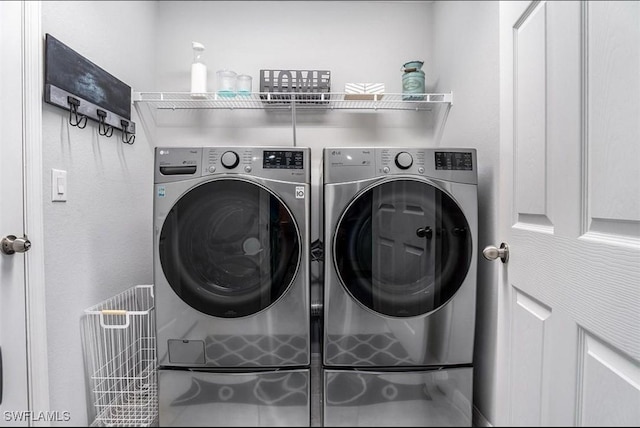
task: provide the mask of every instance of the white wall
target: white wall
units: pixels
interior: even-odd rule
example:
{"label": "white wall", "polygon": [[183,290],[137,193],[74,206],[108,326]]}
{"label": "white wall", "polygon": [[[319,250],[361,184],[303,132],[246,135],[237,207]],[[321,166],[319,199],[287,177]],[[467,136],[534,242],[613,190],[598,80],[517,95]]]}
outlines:
{"label": "white wall", "polygon": [[499,263],[486,261],[481,255],[482,249],[488,245],[500,243],[496,233],[498,229],[498,216],[497,212],[499,165],[499,60],[498,1],[436,1],[433,10],[433,50],[435,90],[453,89],[454,100],[441,142],[441,146],[462,146],[476,148],[478,157],[479,232],[478,253],[478,281],[475,354],[474,395],[474,406],[489,423],[496,421],[495,398],[496,357],[497,291],[497,270]]}
{"label": "white wall", "polygon": [[[43,135],[45,260],[48,336],[50,399],[51,410],[70,411],[71,417],[69,425],[82,426],[87,424],[83,365],[79,324],[83,310],[136,284],[151,283],[152,279],[152,150],[144,135],[139,133],[133,145],[122,144],[118,130],[109,138],[97,135],[97,123],[90,121],[84,130],[68,125],[68,111],[44,103],[43,114]],[[42,33],[49,33],[73,49],[137,90],[153,90],[153,79],[157,3],[153,2],[89,2],[46,2],[42,3]],[[68,201],[52,203],[50,199],[51,167],[68,171]],[[139,122],[134,110],[133,122]]]}

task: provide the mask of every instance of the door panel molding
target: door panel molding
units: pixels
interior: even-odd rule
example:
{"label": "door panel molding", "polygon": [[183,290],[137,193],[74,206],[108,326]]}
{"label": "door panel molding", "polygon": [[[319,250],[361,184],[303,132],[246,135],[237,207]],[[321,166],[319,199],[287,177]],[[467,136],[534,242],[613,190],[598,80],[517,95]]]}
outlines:
{"label": "door panel molding", "polygon": [[622,159],[640,159],[640,147],[637,143],[640,138],[640,99],[637,95],[640,91],[640,49],[636,48],[640,36],[640,5],[636,2],[587,2],[582,4],[582,41],[584,92],[584,143],[585,151],[583,167],[586,171],[583,207],[583,233],[586,238],[616,245],[640,245],[640,201],[637,197],[640,192],[640,172],[635,163],[622,161]]}
{"label": "door panel molding", "polygon": [[548,110],[547,95],[547,2],[540,2],[532,5],[514,27],[513,33],[514,107],[514,196],[516,217],[513,222],[526,229],[528,225],[535,230],[547,233],[554,233],[549,193],[549,181],[547,171],[548,156],[547,123]]}
{"label": "door panel molding", "polygon": [[584,239],[611,245],[636,247],[640,246],[640,237],[638,235],[640,228],[640,222],[634,221],[617,220],[597,218],[591,217],[588,230],[582,237]]}
{"label": "door panel molding", "polygon": [[545,348],[548,321],[552,314],[550,308],[512,285],[513,289],[513,301],[511,311],[513,315],[513,327],[511,341],[511,353],[513,362],[510,377],[512,383],[509,388],[511,392],[512,400],[510,423],[515,426],[526,421],[535,425],[541,425],[540,416],[542,412],[543,380],[545,356],[544,352]]}
{"label": "door panel molding", "polygon": [[579,332],[580,340],[579,368],[577,390],[578,401],[576,418],[578,426],[600,426],[604,425],[615,426],[633,425],[640,417],[640,407],[636,406],[640,398],[640,364],[615,349],[587,331],[581,328]]}

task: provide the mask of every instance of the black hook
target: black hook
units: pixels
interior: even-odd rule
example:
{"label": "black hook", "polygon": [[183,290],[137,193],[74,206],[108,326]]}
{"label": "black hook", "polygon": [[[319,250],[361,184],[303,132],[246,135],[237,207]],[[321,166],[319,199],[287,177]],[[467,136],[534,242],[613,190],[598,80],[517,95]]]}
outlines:
{"label": "black hook", "polygon": [[83,129],[86,127],[88,117],[82,114],[78,113],[78,108],[80,104],[80,100],[74,97],[68,96],[68,102],[70,107],[69,124],[73,126],[77,126],[78,128]]}
{"label": "black hook", "polygon": [[121,120],[122,130],[122,142],[128,144],[133,144],[135,140],[135,135],[131,133],[128,132],[128,130],[129,122],[123,119]]}
{"label": "black hook", "polygon": [[111,137],[113,134],[114,130],[112,126],[107,124],[106,124],[105,120],[107,115],[106,111],[99,109],[97,109],[97,115],[99,118],[98,126],[98,130],[99,134],[107,137]]}

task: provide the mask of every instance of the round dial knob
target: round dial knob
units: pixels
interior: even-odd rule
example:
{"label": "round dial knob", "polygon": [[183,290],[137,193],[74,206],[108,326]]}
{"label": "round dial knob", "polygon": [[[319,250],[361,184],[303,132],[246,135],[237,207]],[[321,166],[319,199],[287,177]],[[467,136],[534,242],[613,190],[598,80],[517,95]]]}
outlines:
{"label": "round dial knob", "polygon": [[236,167],[239,163],[239,157],[236,153],[231,151],[227,151],[222,155],[221,160],[222,165],[226,168],[231,169]]}
{"label": "round dial knob", "polygon": [[406,152],[399,152],[395,158],[395,162],[398,167],[402,169],[408,169],[413,164],[413,160],[412,155]]}

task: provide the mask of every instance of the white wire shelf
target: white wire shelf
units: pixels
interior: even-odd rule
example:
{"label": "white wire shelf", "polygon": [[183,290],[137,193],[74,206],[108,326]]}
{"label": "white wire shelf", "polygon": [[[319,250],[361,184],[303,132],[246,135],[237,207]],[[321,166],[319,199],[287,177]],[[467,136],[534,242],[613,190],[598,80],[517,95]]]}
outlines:
{"label": "white wire shelf", "polygon": [[431,111],[435,105],[451,105],[453,101],[453,96],[452,92],[446,93],[402,94],[395,93],[373,94],[320,93],[288,93],[282,92],[272,93],[262,92],[236,95],[232,97],[226,96],[211,92],[196,95],[186,92],[135,92],[133,96],[134,103],[143,103],[160,110],[211,109],[288,109],[353,110],[402,110]]}

